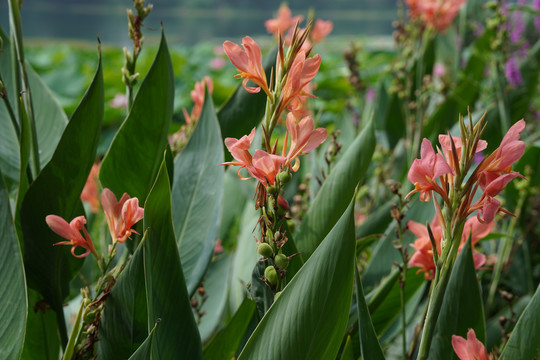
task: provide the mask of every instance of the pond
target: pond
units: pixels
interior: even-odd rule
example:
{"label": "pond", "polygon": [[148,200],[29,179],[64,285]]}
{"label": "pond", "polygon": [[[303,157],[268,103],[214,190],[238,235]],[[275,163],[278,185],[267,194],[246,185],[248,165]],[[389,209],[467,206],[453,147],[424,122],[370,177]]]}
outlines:
{"label": "pond", "polygon": [[[163,23],[170,43],[193,44],[202,41],[229,39],[238,41],[242,36],[249,35],[254,36],[267,34],[263,22],[273,17],[279,7],[279,2],[273,1],[263,3],[237,0],[226,0],[181,1],[162,0],[154,2],[154,9],[145,23],[148,28],[145,32],[147,37],[159,37],[160,23]],[[98,34],[103,42],[121,45],[128,43],[126,9],[132,5],[132,1],[122,0],[103,1],[59,0],[26,0],[21,7],[24,33],[26,37],[44,39],[73,39],[93,42]],[[290,4],[294,15],[299,14],[307,15],[310,9],[315,10],[317,18],[334,21],[333,36],[369,36],[390,35],[392,31],[392,22],[396,17],[396,8],[395,1],[368,0],[358,1],[335,0],[330,3],[319,1],[296,1]],[[8,2],[3,0],[0,4],[0,24],[5,31],[8,27]]]}

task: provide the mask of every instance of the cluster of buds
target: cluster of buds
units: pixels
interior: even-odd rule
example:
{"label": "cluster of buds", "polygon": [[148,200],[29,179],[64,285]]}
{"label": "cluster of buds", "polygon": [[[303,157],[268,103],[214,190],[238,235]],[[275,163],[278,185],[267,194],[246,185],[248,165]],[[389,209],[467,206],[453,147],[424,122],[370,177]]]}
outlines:
{"label": "cluster of buds", "polygon": [[[291,11],[287,5],[283,3],[278,11],[277,16],[275,19],[266,20],[265,25],[267,32],[273,34],[277,37],[284,35],[284,40],[286,45],[291,45],[294,37],[294,28],[303,21],[303,16],[300,15],[293,17]],[[312,45],[320,42],[333,31],[333,23],[329,20],[325,21],[318,18],[315,22],[307,40],[303,43],[303,49],[307,51]],[[299,31],[301,35],[306,29],[301,29]]]}
{"label": "cluster of buds", "polygon": [[[225,144],[235,160],[222,164],[227,165],[239,166],[238,177],[243,180],[254,178],[258,181],[256,193],[255,209],[261,209],[262,214],[259,221],[261,235],[258,241],[258,252],[268,263],[263,279],[275,293],[283,285],[287,267],[291,256],[284,255],[282,249],[287,240],[285,223],[293,223],[287,216],[289,205],[281,195],[284,185],[291,180],[292,172],[296,172],[300,165],[299,156],[308,153],[320,145],[327,137],[327,129],[319,128],[315,129],[313,117],[306,115],[304,104],[307,98],[311,97],[310,83],[318,71],[321,60],[319,54],[310,58],[311,47],[305,51],[304,46],[312,29],[313,22],[309,23],[307,29],[301,31],[298,27],[298,18],[287,20],[287,28],[296,22],[291,39],[290,45],[287,49],[280,33],[285,27],[283,18],[274,24],[278,33],[278,51],[276,66],[268,82],[264,68],[260,49],[253,39],[247,36],[242,39],[242,47],[229,41],[224,42],[223,48],[230,60],[241,72],[236,76],[243,79],[243,86],[249,93],[258,93],[262,90],[267,96],[266,112],[262,125],[264,150],[258,149],[250,151],[255,134],[255,129],[240,138],[225,138]],[[271,146],[271,135],[281,116],[286,110],[286,132],[280,147],[282,153],[278,154],[278,138]],[[241,174],[242,168],[248,173],[247,177]],[[248,86],[248,81],[252,81],[256,86]]]}
{"label": "cluster of buds", "polygon": [[122,69],[122,80],[127,87],[132,87],[136,84],[139,74],[135,73],[136,61],[141,51],[144,40],[141,29],[143,26],[143,22],[153,8],[153,5],[144,6],[145,0],[133,0],[134,7],[137,14],[135,15],[131,9],[127,9],[129,36],[133,43],[133,54],[129,53],[126,47],[123,48],[125,63]]}
{"label": "cluster of buds", "polygon": [[[409,228],[418,238],[413,246],[417,250],[408,264],[421,267],[426,273],[426,278],[433,279],[433,271],[445,262],[450,246],[444,246],[448,242],[458,252],[470,236],[473,245],[491,231],[496,213],[502,212],[512,215],[509,211],[501,207],[501,202],[495,198],[513,178],[522,177],[518,172],[512,171],[512,165],[524,154],[524,143],[518,139],[525,126],[525,120],[520,120],[511,127],[502,140],[500,145],[492,154],[483,158],[474,170],[467,176],[473,165],[477,163],[482,150],[486,149],[487,143],[480,138],[485,128],[483,116],[474,127],[471,119],[468,127],[460,118],[461,137],[446,135],[439,135],[440,148],[435,152],[429,140],[423,139],[421,150],[421,158],[414,160],[407,177],[416,187],[407,196],[419,192],[421,201],[430,201],[433,192],[439,195],[443,202],[443,212],[437,198],[433,196],[436,214],[432,224],[425,226],[409,221]],[[486,258],[478,254],[475,258],[475,265],[481,266]],[[475,196],[480,189],[482,193],[475,202]],[[438,263],[439,255],[443,255],[439,265]],[[476,211],[476,217],[468,218]]]}

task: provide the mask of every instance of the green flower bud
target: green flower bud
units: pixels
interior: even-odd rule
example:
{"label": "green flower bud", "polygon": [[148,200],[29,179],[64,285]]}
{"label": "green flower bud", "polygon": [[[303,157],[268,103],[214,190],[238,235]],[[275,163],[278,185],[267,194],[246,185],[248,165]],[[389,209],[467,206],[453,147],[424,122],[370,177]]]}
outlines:
{"label": "green flower bud", "polygon": [[277,254],[275,258],[275,262],[276,266],[280,269],[286,269],[289,263],[289,260],[287,256],[283,254]]}
{"label": "green flower bud", "polygon": [[276,301],[281,294],[282,293],[280,290],[279,292],[275,293],[274,298],[274,302]]}
{"label": "green flower bud", "polygon": [[280,172],[278,175],[278,180],[279,180],[281,184],[287,184],[292,179],[292,175],[290,172],[286,171],[284,172]]}
{"label": "green flower bud", "polygon": [[279,281],[279,277],[276,270],[273,266],[269,266],[265,269],[264,276],[269,283],[274,286],[276,286],[277,285]]}
{"label": "green flower bud", "polygon": [[257,252],[262,256],[266,258],[268,258],[272,257],[273,253],[273,251],[272,246],[266,243],[260,243],[257,248]]}

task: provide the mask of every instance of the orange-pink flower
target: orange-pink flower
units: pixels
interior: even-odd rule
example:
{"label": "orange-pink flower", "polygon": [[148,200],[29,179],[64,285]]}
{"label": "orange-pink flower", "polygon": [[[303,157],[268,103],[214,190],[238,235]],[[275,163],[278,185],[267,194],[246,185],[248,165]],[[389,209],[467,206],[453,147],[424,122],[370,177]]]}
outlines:
{"label": "orange-pink flower", "polygon": [[310,36],[313,43],[317,43],[321,41],[329,34],[330,34],[333,29],[333,22],[329,20],[327,21],[323,21],[325,20],[318,19],[315,23],[311,32]]}
{"label": "orange-pink flower", "polygon": [[[62,218],[56,215],[48,215],[45,220],[50,228],[57,234],[68,240],[55,243],[54,245],[68,245],[72,246],[71,251],[72,255],[78,258],[82,258],[87,256],[91,253],[97,257],[97,253],[95,249],[92,241],[84,225],[86,224],[86,220],[84,216],[79,216],[75,218],[69,223]],[[76,254],[75,251],[78,245],[87,250],[82,254]],[[84,235],[81,235],[81,230]]]}
{"label": "orange-pink flower", "polygon": [[314,96],[306,91],[308,85],[318,72],[322,58],[318,54],[311,58],[306,59],[306,55],[304,51],[300,51],[294,60],[289,71],[287,79],[283,89],[283,95],[281,107],[283,109],[289,105],[293,99],[299,96]]}
{"label": "orange-pink flower", "polygon": [[[243,78],[243,85],[246,90],[251,93],[259,93],[261,88],[262,88],[265,93],[270,96],[265,72],[262,63],[262,55],[259,47],[251,37],[247,36],[243,38],[242,42],[243,50],[240,46],[229,41],[224,41],[223,48],[233,65],[241,72],[235,76],[238,77]],[[250,80],[259,86],[257,87],[248,87],[246,83]]]}
{"label": "orange-pink flower", "polygon": [[98,181],[99,169],[100,163],[95,163],[92,167],[89,175],[87,179],[86,183],[80,196],[81,200],[90,204],[91,212],[96,213],[99,209],[99,196]]}
{"label": "orange-pink flower", "polygon": [[459,11],[460,7],[464,4],[466,0],[405,0],[411,11],[411,17],[414,18],[421,17],[425,23],[433,27],[439,32],[443,32],[449,27]]}
{"label": "orange-pink flower", "polygon": [[249,151],[252,142],[255,135],[255,128],[253,128],[250,134],[242,136],[240,139],[232,138],[226,138],[224,142],[227,148],[235,160],[236,161],[227,162],[220,165],[228,165],[241,166],[238,170],[238,176],[242,179],[248,179],[240,177],[240,170],[245,167],[252,165],[252,156]]}
{"label": "orange-pink flower", "polygon": [[275,19],[270,19],[265,22],[265,26],[268,32],[272,34],[277,34],[279,33],[284,34],[287,30],[296,25],[297,22],[300,22],[304,19],[301,15],[293,17],[291,15],[291,11],[286,4],[282,4]]}
{"label": "orange-pink flower", "polygon": [[[439,142],[441,146],[442,151],[446,159],[453,169],[457,169],[455,168],[460,164],[453,164],[453,159],[452,152],[451,143],[450,139],[448,135],[439,135]],[[461,159],[462,151],[462,141],[461,137],[452,136],[452,139],[456,148],[457,153],[458,161]],[[476,149],[475,153],[485,150],[487,146],[487,142],[483,140],[479,140]]]}
{"label": "orange-pink flower", "polygon": [[296,119],[293,113],[288,113],[286,121],[287,132],[285,138],[283,155],[285,156],[285,147],[287,144],[287,137],[291,137],[291,142],[286,157],[285,166],[289,165],[292,161],[296,159],[296,163],[292,168],[293,171],[297,171],[299,166],[298,156],[307,153],[320,145],[327,138],[327,130],[323,128],[314,129],[314,120],[309,116],[305,117],[297,124]]}
{"label": "orange-pink flower", "polygon": [[130,228],[144,217],[144,209],[139,206],[138,198],[130,198],[128,194],[125,192],[118,202],[115,195],[109,189],[105,188],[101,194],[102,205],[105,213],[109,229],[113,242],[118,242],[123,243],[133,232],[138,233]]}
{"label": "orange-pink flower", "polygon": [[274,185],[276,176],[280,171],[282,167],[286,160],[285,157],[273,154],[268,154],[267,152],[257,149],[253,157],[252,162],[252,166],[247,166],[246,169],[248,172],[262,184],[266,186],[267,184]]}
{"label": "orange-pink flower", "polygon": [[202,81],[195,83],[194,90],[192,90],[190,94],[194,104],[191,114],[192,115],[188,114],[187,110],[183,108],[183,113],[187,124],[189,125],[193,122],[198,120],[200,116],[204,102],[205,96],[205,84],[210,94],[213,92],[213,84],[211,78],[207,76],[205,76]]}
{"label": "orange-pink flower", "polygon": [[[436,268],[433,258],[433,249],[426,226],[410,220],[407,224],[408,228],[417,238],[412,246],[415,250],[408,263],[409,266],[421,268],[417,272],[424,272],[425,279],[430,280],[434,277]],[[482,223],[475,217],[470,217],[465,223],[460,242],[459,253],[470,236],[471,238],[471,245],[474,249],[475,244],[490,233],[494,224],[493,222],[487,223]],[[442,228],[436,215],[430,226],[437,247],[437,251],[440,256],[441,250]],[[473,254],[473,259],[476,270],[485,264],[486,259],[485,255],[474,251]]]}
{"label": "orange-pink flower", "polygon": [[454,335],[452,337],[452,345],[454,350],[456,354],[460,360],[489,360],[489,358],[485,347],[476,337],[476,335],[473,329],[469,329],[467,336],[467,341],[462,337]]}
{"label": "orange-pink flower", "polygon": [[446,174],[456,174],[444,159],[442,155],[435,153],[431,144],[430,141],[424,138],[421,147],[421,159],[415,159],[409,171],[408,176],[409,181],[414,184],[415,189],[408,194],[407,197],[417,192],[420,192],[420,201],[429,201],[431,198],[431,191],[434,191],[440,194],[443,198],[447,199],[446,191],[436,183],[436,179]]}

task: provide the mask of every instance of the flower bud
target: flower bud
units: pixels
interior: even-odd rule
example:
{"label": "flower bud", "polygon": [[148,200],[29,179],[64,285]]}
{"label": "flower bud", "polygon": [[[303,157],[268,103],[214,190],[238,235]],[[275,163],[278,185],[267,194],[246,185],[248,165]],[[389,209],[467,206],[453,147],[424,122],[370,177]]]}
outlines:
{"label": "flower bud", "polygon": [[287,184],[292,178],[292,174],[287,171],[283,172],[280,172],[278,175],[278,179],[282,185]]}
{"label": "flower bud", "polygon": [[257,248],[257,252],[262,256],[266,258],[268,258],[272,257],[273,253],[273,251],[272,246],[266,243],[260,243]]}
{"label": "flower bud", "polygon": [[273,266],[269,266],[265,269],[264,276],[269,283],[274,286],[278,285],[279,279],[276,269]]}
{"label": "flower bud", "polygon": [[280,269],[286,269],[289,263],[289,260],[287,256],[283,254],[277,254],[275,258],[275,262],[276,266]]}
{"label": "flower bud", "polygon": [[275,293],[274,298],[274,302],[276,301],[281,294],[282,293],[280,290],[279,292]]}

